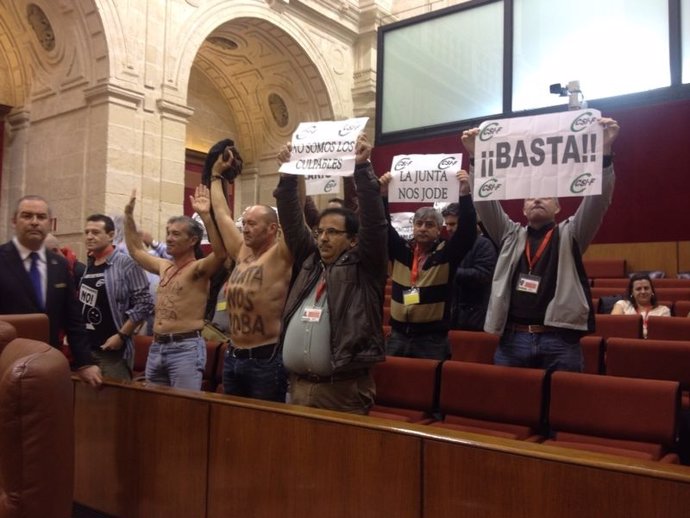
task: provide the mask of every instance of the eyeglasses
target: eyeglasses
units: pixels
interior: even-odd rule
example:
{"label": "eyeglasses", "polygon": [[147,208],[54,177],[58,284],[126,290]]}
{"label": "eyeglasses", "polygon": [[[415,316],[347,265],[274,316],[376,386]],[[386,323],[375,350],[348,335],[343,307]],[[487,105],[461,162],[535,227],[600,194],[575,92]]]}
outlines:
{"label": "eyeglasses", "polygon": [[339,230],[334,228],[330,228],[322,229],[318,228],[313,230],[313,234],[315,238],[319,238],[324,233],[326,237],[331,238],[340,235],[347,234],[347,230]]}

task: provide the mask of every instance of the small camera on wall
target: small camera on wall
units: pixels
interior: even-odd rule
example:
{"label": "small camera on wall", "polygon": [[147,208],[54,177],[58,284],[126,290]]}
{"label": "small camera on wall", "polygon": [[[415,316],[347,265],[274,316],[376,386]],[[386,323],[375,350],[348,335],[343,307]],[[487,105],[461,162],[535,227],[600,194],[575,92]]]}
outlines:
{"label": "small camera on wall", "polygon": [[549,88],[551,94],[558,95],[562,97],[569,96],[568,109],[571,110],[575,110],[587,108],[587,104],[582,93],[579,80],[574,80],[567,83],[568,84],[564,87],[559,83],[551,84]]}

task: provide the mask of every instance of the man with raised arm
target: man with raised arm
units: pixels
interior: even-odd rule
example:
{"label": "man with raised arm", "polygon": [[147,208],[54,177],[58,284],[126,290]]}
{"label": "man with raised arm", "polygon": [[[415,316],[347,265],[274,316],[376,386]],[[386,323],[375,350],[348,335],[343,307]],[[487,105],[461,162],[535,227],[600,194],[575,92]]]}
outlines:
{"label": "man with raised arm", "polygon": [[[413,240],[403,239],[389,221],[388,226],[388,253],[392,263],[392,292],[390,322],[392,329],[386,345],[387,355],[443,360],[447,359],[451,354],[448,336],[451,311],[452,285],[453,275],[465,256],[472,248],[476,238],[476,216],[470,195],[469,174],[461,169],[455,176],[459,184],[458,212],[459,216],[457,229],[447,241],[441,237],[443,218],[435,208],[428,206],[418,208],[413,217]],[[386,194],[392,177],[390,171],[379,178]]]}
{"label": "man with raised arm", "polygon": [[[359,215],[343,208],[328,208],[321,213],[316,230],[312,232],[305,224],[298,196],[298,176],[284,174],[274,192],[287,244],[292,252],[298,271],[285,305],[282,334],[283,360],[290,373],[290,403],[351,413],[366,414],[373,402],[375,386],[370,367],[385,358],[382,325],[382,309],[387,271],[387,225],[378,182],[369,160],[371,146],[363,134],[357,139],[354,176],[359,204]],[[289,161],[290,151],[286,146],[279,155],[279,162]]]}
{"label": "man with raised arm", "polygon": [[201,335],[201,330],[204,325],[204,313],[209,290],[209,279],[223,263],[225,253],[214,225],[210,217],[210,198],[208,189],[201,184],[190,198],[193,208],[201,217],[206,227],[213,250],[207,257],[196,259],[203,232],[201,226],[191,218],[184,216],[173,217],[168,220],[166,231],[167,253],[171,256],[171,260],[153,256],[148,253],[137,230],[133,217],[136,195],[135,190],[125,209],[125,240],[131,257],[146,270],[160,276],[154,315],[154,338],[148,355],[145,375],[148,382],[167,385],[177,388],[200,389],[206,360],[205,342]]}
{"label": "man with raised arm", "polygon": [[222,173],[233,166],[233,152],[228,147],[226,160],[220,155],[213,166],[211,180],[211,196],[215,218],[228,255],[236,264],[227,282],[227,308],[229,315],[229,333],[231,338],[224,362],[223,379],[225,393],[235,395],[260,399],[284,402],[287,386],[287,378],[283,365],[279,342],[282,313],[289,286],[292,268],[292,256],[280,234],[277,215],[274,209],[266,205],[255,205],[244,211],[242,234],[237,228],[230,214],[222,184],[226,180]]}
{"label": "man with raised arm", "polygon": [[[601,194],[584,197],[574,216],[558,225],[555,219],[560,210],[558,198],[529,198],[524,200],[523,210],[528,226],[510,220],[498,201],[474,201],[476,210],[492,240],[501,245],[492,283],[492,292],[487,312],[484,330],[502,337],[493,362],[500,365],[576,371],[583,371],[583,358],[579,340],[583,333],[594,331],[594,316],[588,282],[582,262],[582,255],[595,235],[610,204],[615,180],[613,171],[611,149],[619,131],[617,121],[603,117],[599,122],[603,127],[604,137],[603,181]],[[478,127],[462,132],[462,144],[473,158]]]}

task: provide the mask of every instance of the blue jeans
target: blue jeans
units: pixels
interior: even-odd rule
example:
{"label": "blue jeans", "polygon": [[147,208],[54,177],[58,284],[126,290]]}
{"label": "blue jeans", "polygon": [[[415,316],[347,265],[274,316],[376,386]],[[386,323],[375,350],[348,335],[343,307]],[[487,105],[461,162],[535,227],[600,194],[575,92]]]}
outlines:
{"label": "blue jeans", "polygon": [[287,374],[282,363],[282,353],[276,345],[276,350],[272,357],[263,359],[241,358],[235,358],[230,350],[226,351],[224,360],[223,379],[224,392],[226,394],[278,402],[285,402],[287,387]]}
{"label": "blue jeans", "polygon": [[502,336],[494,357],[494,363],[498,365],[578,372],[582,372],[584,365],[582,350],[579,341],[581,332],[565,330],[560,331],[540,333],[534,333],[515,331],[508,331]]}
{"label": "blue jeans", "polygon": [[450,357],[450,347],[447,333],[420,334],[418,335],[407,335],[393,329],[386,343],[386,354],[392,356],[402,356],[406,357],[445,360]]}
{"label": "blue jeans", "polygon": [[147,382],[166,385],[176,388],[201,390],[202,378],[206,362],[206,348],[204,339],[199,336],[178,341],[161,344],[154,341],[150,348],[146,364],[145,376]]}

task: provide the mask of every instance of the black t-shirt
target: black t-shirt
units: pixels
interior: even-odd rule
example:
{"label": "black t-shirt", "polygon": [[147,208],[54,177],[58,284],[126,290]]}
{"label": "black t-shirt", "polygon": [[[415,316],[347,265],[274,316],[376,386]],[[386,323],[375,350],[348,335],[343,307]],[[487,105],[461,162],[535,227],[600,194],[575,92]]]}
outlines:
{"label": "black t-shirt", "polygon": [[90,264],[83,275],[79,291],[79,299],[82,304],[82,317],[90,345],[92,349],[98,349],[107,339],[116,334],[117,330],[111,314],[105,283],[105,275],[106,263],[99,265]]}
{"label": "black t-shirt", "polygon": [[513,289],[512,293],[508,321],[519,324],[543,324],[547,306],[555,295],[558,265],[559,237],[558,227],[553,222],[537,230],[528,227],[527,241],[530,247],[531,257],[534,259],[541,244],[550,230],[554,229],[550,239],[540,258],[533,266],[531,275],[539,278],[539,287],[536,294],[516,290],[521,276],[529,273],[530,269],[526,254],[523,252],[520,262],[514,273],[512,281]]}

